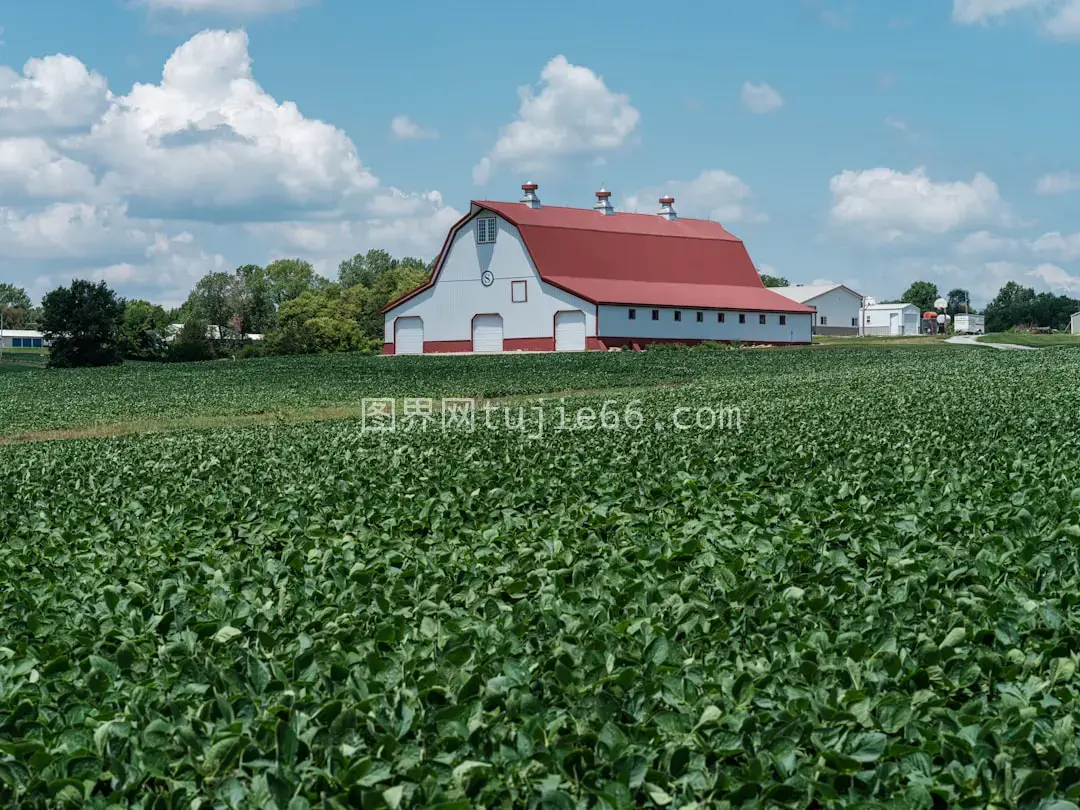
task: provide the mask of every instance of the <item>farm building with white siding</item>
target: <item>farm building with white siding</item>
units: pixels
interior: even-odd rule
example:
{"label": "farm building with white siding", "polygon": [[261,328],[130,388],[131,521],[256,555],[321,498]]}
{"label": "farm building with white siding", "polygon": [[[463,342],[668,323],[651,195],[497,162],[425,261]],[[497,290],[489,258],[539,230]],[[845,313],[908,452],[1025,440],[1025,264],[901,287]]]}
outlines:
{"label": "farm building with white siding", "polygon": [[813,284],[770,288],[774,291],[794,301],[814,307],[813,326],[813,334],[830,335],[856,335],[859,331],[859,317],[863,302],[863,296],[842,284]]}
{"label": "farm building with white siding", "polygon": [[863,312],[864,321],[862,325],[862,334],[867,335],[905,336],[921,334],[919,327],[921,314],[917,306],[907,303],[877,303],[864,307]]}
{"label": "farm building with white siding", "polygon": [[1070,332],[1073,334],[1080,334],[1080,312],[1073,314],[1070,318]]}
{"label": "farm building with white siding", "polygon": [[428,281],[385,307],[384,354],[413,354],[443,352],[578,351],[666,342],[810,343],[812,309],[765,288],[742,242],[717,222],[677,217],[672,197],[661,197],[659,215],[616,212],[610,203],[610,193],[602,188],[592,209],[542,206],[534,183],[525,183],[521,202],[472,201],[469,212],[451,228]]}
{"label": "farm building with white siding", "polygon": [[0,345],[4,348],[42,348],[48,346],[48,342],[40,331],[26,330],[20,330],[4,329],[0,331]]}

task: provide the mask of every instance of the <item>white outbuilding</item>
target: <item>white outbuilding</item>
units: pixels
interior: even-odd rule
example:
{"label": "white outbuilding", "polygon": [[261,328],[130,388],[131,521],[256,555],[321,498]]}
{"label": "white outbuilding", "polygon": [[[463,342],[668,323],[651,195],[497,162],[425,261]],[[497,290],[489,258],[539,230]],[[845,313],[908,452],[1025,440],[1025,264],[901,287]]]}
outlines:
{"label": "white outbuilding", "polygon": [[812,308],[765,288],[742,241],[714,221],[678,217],[672,196],[661,197],[656,215],[615,211],[606,188],[599,191],[591,209],[541,205],[536,183],[525,183],[520,202],[472,201],[466,214],[451,228],[429,279],[423,285],[385,306],[384,354],[414,354],[444,352],[575,351],[642,346],[662,342],[810,343]]}
{"label": "white outbuilding", "polygon": [[861,326],[861,335],[910,336],[919,334],[920,312],[917,306],[907,303],[876,303],[863,307],[863,322]]}
{"label": "white outbuilding", "polygon": [[1073,334],[1080,334],[1080,312],[1079,312],[1072,315],[1070,319],[1070,332]]}
{"label": "white outbuilding", "polygon": [[841,284],[813,284],[769,288],[774,292],[778,293],[794,301],[814,307],[813,326],[813,334],[830,335],[856,335],[859,331],[859,316],[863,300],[862,295]]}
{"label": "white outbuilding", "polygon": [[0,333],[0,344],[4,348],[40,348],[47,347],[48,343],[41,332],[30,330],[21,330],[3,329]]}

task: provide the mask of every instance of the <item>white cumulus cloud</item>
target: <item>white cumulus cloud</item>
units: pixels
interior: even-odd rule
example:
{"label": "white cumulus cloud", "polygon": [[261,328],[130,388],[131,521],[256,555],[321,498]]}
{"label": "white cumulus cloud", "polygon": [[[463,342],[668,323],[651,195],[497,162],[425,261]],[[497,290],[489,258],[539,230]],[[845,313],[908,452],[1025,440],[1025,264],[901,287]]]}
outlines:
{"label": "white cumulus cloud", "polygon": [[1080,37],[1080,0],[953,0],[953,21],[963,24],[985,24],[993,20],[1010,16],[1023,11],[1033,12],[1030,16],[1040,20],[1040,29],[1048,36],[1066,39]]}
{"label": "white cumulus cloud", "polygon": [[0,131],[5,134],[75,128],[86,125],[96,118],[104,108],[109,96],[107,81],[99,74],[90,70],[79,60],[71,56],[58,54],[27,60],[20,75],[10,67],[0,65]]}
{"label": "white cumulus cloud", "polygon": [[[176,48],[165,64],[159,82],[134,85],[128,92],[111,94],[106,80],[71,55],[28,60],[21,73],[0,65],[0,254],[6,262],[4,280],[28,287],[35,298],[73,277],[105,279],[123,295],[176,304],[204,273],[249,262],[264,263],[284,255],[311,259],[331,275],[341,258],[373,248],[430,259],[436,254],[450,225],[462,215],[434,189],[417,193],[383,184],[362,162],[351,139],[339,127],[306,117],[293,102],[276,100],[256,82],[245,31],[205,30]],[[192,9],[213,10],[196,2]]]}
{"label": "white cumulus cloud", "polygon": [[91,168],[54,150],[45,139],[38,137],[17,137],[13,138],[0,138],[0,190],[8,203],[20,197],[54,199],[65,198],[81,199],[97,196],[97,182]]}
{"label": "white cumulus cloud", "polygon": [[1048,232],[1033,240],[1030,245],[1032,253],[1039,257],[1065,261],[1080,259],[1080,233],[1064,235],[1059,232]]}
{"label": "white cumulus cloud", "polygon": [[361,162],[351,141],[340,129],[321,121],[305,118],[293,102],[277,102],[254,81],[245,31],[204,31],[176,49],[166,63],[160,84],[136,84],[127,95],[117,97],[87,135],[71,139],[66,146],[91,158],[106,170],[104,181],[131,199],[133,210],[195,219],[216,218],[226,213],[243,218],[280,216],[287,211],[348,207],[352,200],[375,190],[380,183]]}
{"label": "white cumulus cloud", "polygon": [[995,183],[984,174],[978,172],[970,182],[956,181],[934,182],[921,167],[907,173],[887,168],[874,168],[866,170],[846,170],[830,179],[830,185],[833,201],[831,216],[834,223],[862,230],[879,238],[891,241],[912,233],[941,234],[963,227],[1000,220],[1007,211]]}
{"label": "white cumulus cloud", "polygon": [[392,118],[390,126],[391,133],[394,138],[398,140],[414,140],[433,139],[438,137],[438,133],[434,130],[424,128],[415,122],[407,115],[399,115]]}
{"label": "white cumulus cloud", "polygon": [[1070,294],[1080,293],[1080,277],[1071,274],[1057,265],[1047,263],[1039,265],[1027,273],[1028,276],[1037,277],[1053,290]]}
{"label": "white cumulus cloud", "polygon": [[782,97],[776,90],[766,83],[756,84],[748,81],[743,84],[741,92],[741,99],[745,108],[754,114],[761,115],[773,113],[781,108],[784,102]]}
{"label": "white cumulus cloud", "polygon": [[525,86],[518,89],[520,103],[517,118],[502,129],[494,147],[474,166],[473,175],[476,184],[484,185],[498,165],[507,165],[527,171],[544,169],[557,159],[575,156],[594,157],[625,146],[639,123],[640,113],[631,104],[627,95],[610,90],[602,78],[588,68],[571,64],[563,55],[554,58],[543,68],[538,87]]}
{"label": "white cumulus cloud", "polygon": [[1020,240],[1009,237],[1002,237],[985,230],[967,234],[958,244],[955,249],[956,253],[963,256],[978,256],[995,254],[999,255],[1015,251],[1021,244]]}
{"label": "white cumulus cloud", "polygon": [[96,205],[88,203],[54,203],[39,211],[23,213],[11,208],[0,208],[0,252],[8,259],[35,259],[120,260],[141,255],[154,241],[153,223],[129,220],[124,205]]}
{"label": "white cumulus cloud", "polygon": [[721,170],[704,170],[693,180],[683,181],[670,181],[662,186],[641,189],[625,198],[624,210],[644,212],[656,212],[660,211],[659,197],[669,194],[675,198],[674,208],[680,216],[711,219],[724,223],[752,221],[759,222],[768,219],[762,214],[754,211],[750,205],[753,196],[750,187],[737,176]]}
{"label": "white cumulus cloud", "polygon": [[952,17],[955,22],[966,24],[982,23],[992,18],[1008,14],[1021,9],[1032,8],[1042,4],[1045,0],[954,0]]}
{"label": "white cumulus cloud", "polygon": [[1036,187],[1036,193],[1046,195],[1062,194],[1074,191],[1080,190],[1080,173],[1064,171],[1056,173],[1043,175],[1038,181]]}

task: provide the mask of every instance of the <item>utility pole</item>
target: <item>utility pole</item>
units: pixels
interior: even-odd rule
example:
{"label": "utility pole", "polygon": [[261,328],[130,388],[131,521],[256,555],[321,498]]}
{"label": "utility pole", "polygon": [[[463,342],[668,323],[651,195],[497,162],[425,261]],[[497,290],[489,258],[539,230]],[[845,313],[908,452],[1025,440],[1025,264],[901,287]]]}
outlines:
{"label": "utility pole", "polygon": [[3,348],[3,336],[4,326],[3,322],[4,314],[2,309],[0,309],[0,362],[2,362]]}

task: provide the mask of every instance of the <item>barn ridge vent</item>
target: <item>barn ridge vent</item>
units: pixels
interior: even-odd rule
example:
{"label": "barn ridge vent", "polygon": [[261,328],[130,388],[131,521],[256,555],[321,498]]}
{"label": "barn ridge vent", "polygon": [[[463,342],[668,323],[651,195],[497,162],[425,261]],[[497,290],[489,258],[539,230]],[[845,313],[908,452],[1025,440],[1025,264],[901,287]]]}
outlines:
{"label": "barn ridge vent", "polygon": [[535,182],[529,181],[521,185],[523,196],[520,202],[531,208],[536,209],[541,208],[541,203],[536,193],[538,186]]}
{"label": "barn ridge vent", "polygon": [[615,211],[610,202],[611,191],[606,190],[602,183],[601,189],[596,192],[597,201],[593,209],[605,215],[614,215]]}
{"label": "barn ridge vent", "polygon": [[673,206],[675,201],[673,196],[666,195],[659,198],[661,209],[659,213],[660,216],[670,221],[677,221],[678,217],[676,212]]}

